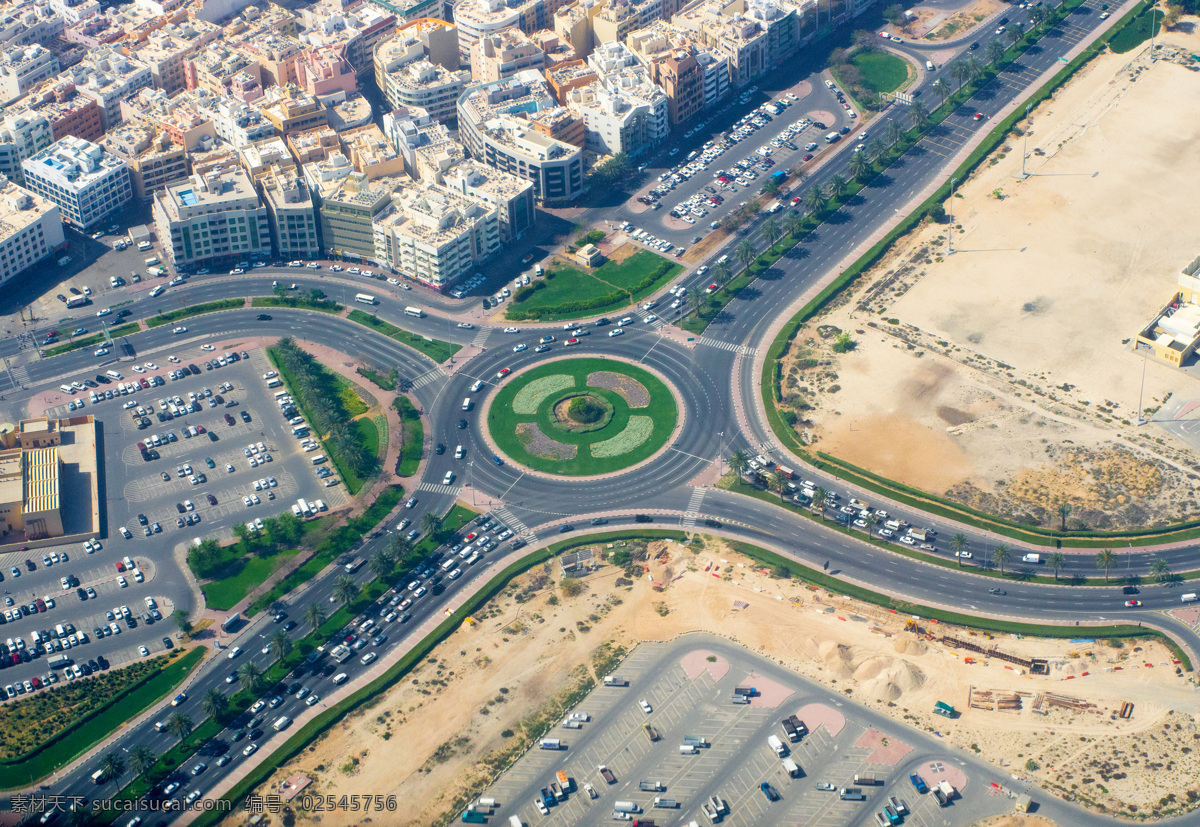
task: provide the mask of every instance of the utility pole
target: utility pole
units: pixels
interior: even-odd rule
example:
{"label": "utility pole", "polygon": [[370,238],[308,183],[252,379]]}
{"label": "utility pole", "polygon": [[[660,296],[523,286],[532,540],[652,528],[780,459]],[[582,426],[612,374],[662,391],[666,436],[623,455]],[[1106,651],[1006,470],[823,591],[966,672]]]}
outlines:
{"label": "utility pole", "polygon": [[1029,176],[1026,170],[1027,148],[1027,142],[1029,130],[1029,116],[1032,108],[1032,104],[1028,104],[1025,109],[1026,121],[1024,132],[1022,162],[1021,177],[1026,180]]}
{"label": "utility pole", "polygon": [[955,251],[952,245],[952,235],[954,223],[953,214],[953,207],[954,187],[956,182],[956,178],[950,178],[950,199],[949,222],[947,236],[947,240],[946,255],[952,255]]}
{"label": "utility pole", "polygon": [[1143,412],[1143,397],[1146,372],[1146,368],[1148,361],[1147,357],[1143,355],[1143,372],[1139,392],[1138,415],[1138,426],[1146,424]]}

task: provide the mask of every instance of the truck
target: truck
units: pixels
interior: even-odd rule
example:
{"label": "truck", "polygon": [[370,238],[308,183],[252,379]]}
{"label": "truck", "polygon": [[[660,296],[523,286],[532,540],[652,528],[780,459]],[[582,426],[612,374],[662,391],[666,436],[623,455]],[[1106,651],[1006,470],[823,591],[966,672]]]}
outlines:
{"label": "truck", "polygon": [[487,818],[485,814],[476,810],[468,808],[461,814],[461,821],[465,823],[472,823],[483,824],[487,823]]}
{"label": "truck", "polygon": [[901,818],[890,805],[885,805],[882,811],[887,821],[891,825],[899,825],[901,822]]}
{"label": "truck", "polygon": [[942,780],[937,784],[938,788],[947,799],[948,800],[953,799],[956,794],[955,788],[948,781]]}
{"label": "truck", "polygon": [[47,666],[51,669],[60,669],[73,665],[73,659],[62,654],[49,659],[47,662]]}
{"label": "truck", "polygon": [[329,651],[329,655],[338,663],[342,663],[349,659],[353,653],[349,647],[343,644],[339,644]]}
{"label": "truck", "polygon": [[935,787],[930,790],[932,795],[937,802],[939,806],[944,807],[948,806],[949,800],[945,794],[937,787]]}
{"label": "truck", "polygon": [[557,782],[551,782],[549,789],[553,798],[557,801],[565,801],[567,796],[560,786]]}
{"label": "truck", "polygon": [[676,809],[680,807],[679,803],[676,799],[656,796],[653,800],[653,807],[663,809]]}
{"label": "truck", "polygon": [[764,781],[760,783],[760,790],[769,801],[776,801],[780,800],[780,795],[769,782]]}
{"label": "truck", "polygon": [[648,722],[642,725],[643,729],[647,735],[648,739],[652,742],[659,740],[659,734],[655,727],[654,727]]}
{"label": "truck", "polygon": [[608,769],[606,765],[602,764],[598,766],[598,771],[599,773],[607,784],[615,784],[617,779],[613,773]]}
{"label": "truck", "polygon": [[881,782],[875,775],[866,773],[859,773],[854,775],[853,779],[853,783],[857,785],[873,786]]}
{"label": "truck", "polygon": [[734,689],[734,694],[742,695],[748,698],[758,697],[759,693],[756,687],[749,686],[739,686]]}
{"label": "truck", "polygon": [[777,465],[776,470],[779,474],[790,480],[796,479],[796,473],[792,468],[782,465]]}
{"label": "truck", "polygon": [[865,800],[865,797],[859,788],[841,788],[839,791],[839,799],[847,801],[861,801]]}
{"label": "truck", "polygon": [[783,757],[781,761],[783,767],[790,777],[795,778],[800,777],[801,773],[800,767],[796,763],[792,757]]}
{"label": "truck", "polygon": [[694,755],[698,754],[698,749],[695,745],[685,744],[679,745],[679,753],[682,755]]}
{"label": "truck", "polygon": [[519,816],[515,815],[511,815],[509,818],[509,827],[525,827]]}
{"label": "truck", "polygon": [[705,737],[690,735],[685,735],[683,738],[683,744],[694,746],[698,748],[706,748],[710,746],[710,744]]}
{"label": "truck", "polygon": [[604,678],[604,686],[626,687],[630,684],[628,680],[616,675],[609,675]]}
{"label": "truck", "polygon": [[646,792],[660,792],[665,791],[665,786],[657,781],[646,781],[644,780],[639,782],[639,790]]}
{"label": "truck", "polygon": [[936,702],[933,710],[935,714],[938,714],[948,718],[952,718],[956,717],[956,711],[954,707],[944,702],[940,701]]}
{"label": "truck", "polygon": [[1041,561],[1039,553],[1028,553],[1022,556],[1022,562],[1033,564],[1040,564]]}
{"label": "truck", "polygon": [[776,735],[773,734],[768,736],[768,744],[778,756],[783,756],[787,754],[787,749]]}
{"label": "truck", "polygon": [[909,536],[920,542],[925,542],[929,540],[932,535],[928,529],[922,528],[910,528],[908,532]]}
{"label": "truck", "polygon": [[805,736],[808,732],[807,728],[804,722],[795,715],[793,714],[787,719],[795,729],[798,735],[801,737]]}
{"label": "truck", "polygon": [[560,739],[556,738],[542,738],[539,743],[539,748],[545,750],[558,750],[562,749],[562,745]]}
{"label": "truck", "polygon": [[640,813],[640,808],[634,801],[614,801],[614,811],[620,813]]}
{"label": "truck", "polygon": [[731,698],[731,702],[736,705],[750,705],[750,698],[745,695],[734,693]]}
{"label": "truck", "polygon": [[799,741],[800,737],[799,733],[790,718],[786,718],[781,721],[781,724],[789,741],[794,742]]}
{"label": "truck", "polygon": [[567,793],[569,793],[572,787],[572,783],[569,777],[565,771],[561,770],[556,772],[556,781],[560,786],[564,793],[563,799],[565,799]]}

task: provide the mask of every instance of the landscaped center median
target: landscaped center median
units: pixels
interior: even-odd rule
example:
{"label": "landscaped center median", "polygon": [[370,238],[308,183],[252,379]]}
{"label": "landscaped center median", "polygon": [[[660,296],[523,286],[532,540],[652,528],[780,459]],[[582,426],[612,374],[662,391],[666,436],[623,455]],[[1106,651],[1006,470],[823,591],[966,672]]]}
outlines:
{"label": "landscaped center median", "polygon": [[663,382],[645,370],[622,362],[597,358],[564,359],[541,365],[508,381],[497,394],[488,413],[488,429],[499,448],[515,462],[539,471],[570,476],[603,474],[621,470],[650,457],[664,445],[674,431],[679,413],[674,395]]}

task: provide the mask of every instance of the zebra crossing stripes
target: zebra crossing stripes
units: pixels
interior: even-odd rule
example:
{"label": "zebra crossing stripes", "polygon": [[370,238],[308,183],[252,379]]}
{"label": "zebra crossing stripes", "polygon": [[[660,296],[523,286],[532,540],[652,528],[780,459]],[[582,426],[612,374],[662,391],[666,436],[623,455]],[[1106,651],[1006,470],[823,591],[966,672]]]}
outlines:
{"label": "zebra crossing stripes", "polygon": [[690,530],[694,528],[699,515],[699,510],[707,489],[702,487],[698,487],[693,489],[687,508],[682,520],[682,525],[685,529]]}
{"label": "zebra crossing stripes", "polygon": [[532,533],[524,523],[518,518],[503,504],[493,509],[493,513],[518,536],[529,537],[533,537]]}
{"label": "zebra crossing stripes", "polygon": [[19,365],[15,366],[9,366],[7,371],[15,387],[23,387],[29,384],[29,376],[25,365]]}
{"label": "zebra crossing stripes", "polygon": [[462,486],[446,485],[435,483],[422,483],[418,485],[417,490],[423,492],[431,493],[457,495]]}
{"label": "zebra crossing stripes", "polygon": [[492,330],[492,327],[481,327],[472,341],[473,347],[483,348]]}
{"label": "zebra crossing stripes", "polygon": [[758,353],[758,349],[749,347],[745,345],[739,345],[712,339],[705,337],[699,337],[696,341],[697,343],[736,353],[741,356],[749,355],[755,357]]}
{"label": "zebra crossing stripes", "polygon": [[421,388],[447,376],[441,366],[437,366],[413,380],[412,385],[413,388]]}

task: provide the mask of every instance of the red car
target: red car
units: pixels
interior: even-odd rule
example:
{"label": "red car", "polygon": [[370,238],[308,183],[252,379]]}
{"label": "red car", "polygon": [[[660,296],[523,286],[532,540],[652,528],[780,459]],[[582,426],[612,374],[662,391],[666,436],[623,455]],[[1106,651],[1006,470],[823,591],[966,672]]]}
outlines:
{"label": "red car", "polygon": [[123,562],[117,561],[115,564],[116,570],[120,573],[125,571],[125,567]]}
{"label": "red car", "polygon": [[815,156],[811,153],[809,153],[804,156],[802,160],[806,162],[812,159]]}
{"label": "red car", "polygon": [[565,342],[564,346],[571,346],[579,344],[579,340],[576,338],[570,338]]}
{"label": "red car", "polygon": [[977,112],[973,117],[974,120],[977,121],[984,119],[986,117],[983,113]]}
{"label": "red car", "polygon": [[507,367],[501,369],[497,374],[497,379],[502,379],[512,371]]}
{"label": "red car", "polygon": [[1140,607],[1142,604],[1140,600],[1128,600],[1124,602],[1126,607]]}
{"label": "red car", "polygon": [[235,420],[231,414],[225,413],[224,418],[229,426],[233,426],[235,424]]}
{"label": "red car", "polygon": [[718,285],[715,283],[711,283],[705,290],[706,294],[710,294],[714,292],[718,289]]}
{"label": "red car", "polygon": [[206,433],[206,431],[205,427],[201,425],[197,425],[196,428],[197,433],[200,434]]}
{"label": "red car", "polygon": [[802,201],[802,197],[797,196],[792,199],[792,203],[794,204],[798,204]]}

